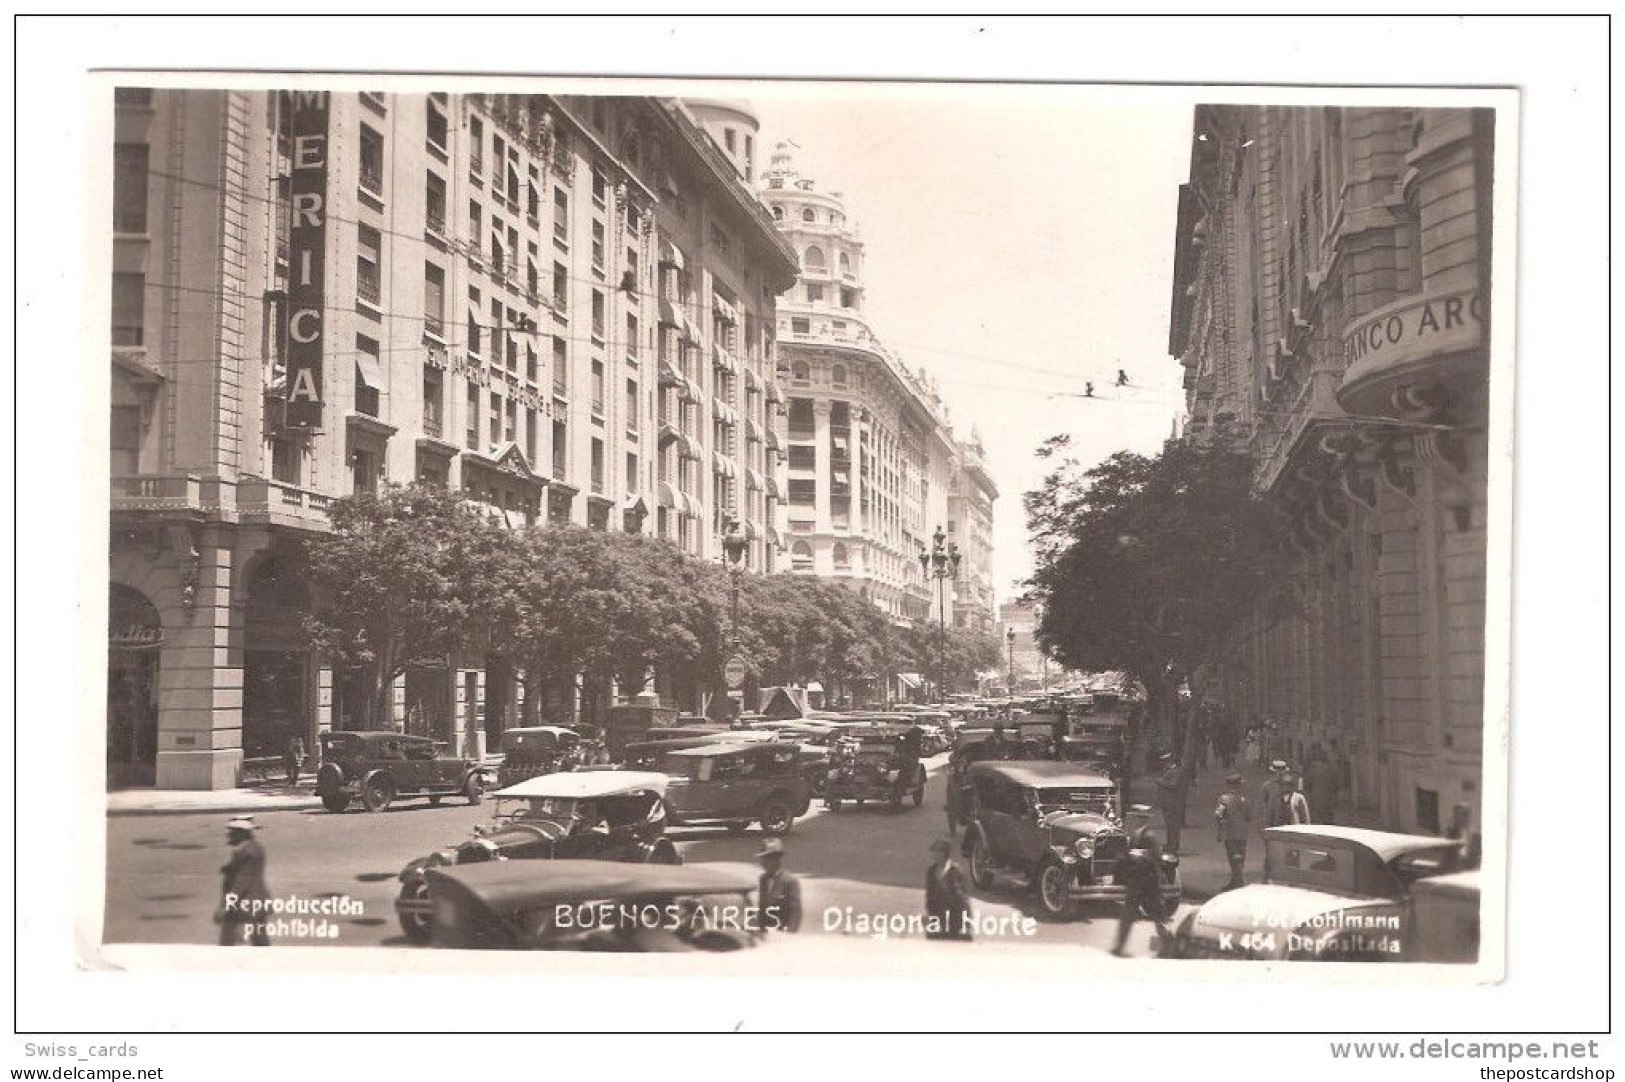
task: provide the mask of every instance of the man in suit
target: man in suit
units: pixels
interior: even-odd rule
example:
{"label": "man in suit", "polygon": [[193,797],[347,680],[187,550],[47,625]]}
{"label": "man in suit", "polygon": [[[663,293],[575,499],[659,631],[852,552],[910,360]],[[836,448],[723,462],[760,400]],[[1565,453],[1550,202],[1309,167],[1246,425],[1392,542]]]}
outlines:
{"label": "man in suit", "polygon": [[227,823],[227,841],[232,850],[227,862],[221,869],[223,878],[221,902],[215,920],[221,925],[220,946],[232,946],[247,942],[255,946],[269,946],[264,907],[270,896],[265,877],[266,854],[255,836],[256,826],[251,816],[240,816]]}
{"label": "man in suit", "polygon": [[759,879],[758,904],[762,914],[762,925],[767,928],[795,932],[799,930],[802,914],[801,890],[799,880],[793,875],[783,870],[784,848],[780,839],[772,838],[767,841],[757,856],[764,872]]}
{"label": "man in suit", "polygon": [[1123,958],[1128,937],[1133,926],[1142,916],[1151,920],[1163,942],[1169,939],[1169,916],[1162,894],[1160,870],[1162,849],[1158,837],[1144,826],[1134,827],[1131,812],[1129,851],[1122,863],[1119,878],[1125,888],[1112,955]]}
{"label": "man in suit", "polygon": [[1239,771],[1231,770],[1226,776],[1226,790],[1220,794],[1214,813],[1219,841],[1224,845],[1230,869],[1230,878],[1225,890],[1237,889],[1245,885],[1244,869],[1250,833],[1252,813],[1250,803],[1242,791],[1243,777]]}
{"label": "man in suit", "polygon": [[1168,839],[1168,851],[1177,854],[1179,849],[1188,793],[1191,781],[1189,772],[1169,753],[1164,753],[1161,758],[1161,771],[1156,782],[1161,810]]}

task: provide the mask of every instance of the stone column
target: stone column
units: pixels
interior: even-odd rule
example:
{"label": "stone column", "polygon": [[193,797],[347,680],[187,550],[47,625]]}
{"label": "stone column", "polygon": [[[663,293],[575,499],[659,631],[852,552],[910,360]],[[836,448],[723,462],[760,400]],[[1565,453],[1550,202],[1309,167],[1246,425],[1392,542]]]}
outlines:
{"label": "stone column", "polygon": [[169,611],[180,614],[173,622],[167,619],[159,677],[159,725],[155,783],[159,789],[224,790],[236,786],[242,762],[242,653],[231,649],[232,618],[231,589],[233,556],[228,536],[219,528],[194,531],[184,526],[171,526],[167,535],[172,558],[179,561],[182,603]]}

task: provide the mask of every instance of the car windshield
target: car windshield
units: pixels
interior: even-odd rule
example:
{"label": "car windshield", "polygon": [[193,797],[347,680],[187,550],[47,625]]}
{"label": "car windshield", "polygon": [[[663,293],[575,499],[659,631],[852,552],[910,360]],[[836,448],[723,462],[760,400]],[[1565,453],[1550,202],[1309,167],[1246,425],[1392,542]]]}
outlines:
{"label": "car windshield", "polygon": [[700,765],[707,760],[699,756],[668,755],[661,757],[651,768],[674,779],[693,779],[699,776]]}
{"label": "car windshield", "polygon": [[563,797],[531,797],[529,798],[506,798],[519,801],[516,807],[511,805],[502,809],[502,813],[517,819],[536,819],[567,820],[577,815],[581,801]]}
{"label": "car windshield", "polygon": [[1042,811],[1066,811],[1080,813],[1109,814],[1114,811],[1114,790],[1109,787],[1050,787],[1038,790],[1038,802]]}

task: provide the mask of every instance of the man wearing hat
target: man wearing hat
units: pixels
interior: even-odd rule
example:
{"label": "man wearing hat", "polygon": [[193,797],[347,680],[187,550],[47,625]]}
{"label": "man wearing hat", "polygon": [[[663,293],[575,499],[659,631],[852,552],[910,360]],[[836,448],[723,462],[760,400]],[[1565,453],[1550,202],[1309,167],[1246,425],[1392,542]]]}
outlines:
{"label": "man wearing hat", "polygon": [[970,897],[965,875],[951,857],[952,846],[949,841],[939,839],[931,844],[932,862],[926,876],[925,900],[928,922],[927,939],[970,940],[972,936],[970,925]]}
{"label": "man wearing hat", "polygon": [[266,916],[260,905],[271,898],[265,879],[266,855],[256,836],[256,826],[251,816],[238,816],[227,823],[227,840],[233,851],[221,870],[223,877],[221,902],[214,919],[221,925],[220,946],[234,946],[247,941],[256,946],[270,945],[265,925]]}
{"label": "man wearing hat", "polygon": [[1224,846],[1230,870],[1230,879],[1225,889],[1232,890],[1245,885],[1244,869],[1252,815],[1250,803],[1242,792],[1243,778],[1239,771],[1231,770],[1226,777],[1226,788],[1220,795],[1214,813],[1218,839]]}
{"label": "man wearing hat", "polygon": [[800,880],[783,870],[784,848],[780,839],[772,838],[764,844],[757,857],[763,868],[763,873],[759,879],[758,904],[761,910],[763,927],[792,932],[799,931],[802,913]]}
{"label": "man wearing hat", "polygon": [[1156,781],[1159,797],[1159,805],[1163,815],[1168,842],[1168,851],[1178,854],[1190,781],[1190,775],[1171,753],[1164,753],[1160,759],[1161,771]]}
{"label": "man wearing hat", "polygon": [[1160,878],[1161,850],[1159,839],[1148,827],[1151,810],[1148,806],[1134,805],[1125,820],[1125,827],[1129,835],[1130,850],[1120,866],[1119,880],[1125,888],[1114,946],[1111,952],[1114,956],[1123,957],[1127,940],[1133,926],[1142,915],[1153,922],[1160,937],[1166,942],[1169,935]]}

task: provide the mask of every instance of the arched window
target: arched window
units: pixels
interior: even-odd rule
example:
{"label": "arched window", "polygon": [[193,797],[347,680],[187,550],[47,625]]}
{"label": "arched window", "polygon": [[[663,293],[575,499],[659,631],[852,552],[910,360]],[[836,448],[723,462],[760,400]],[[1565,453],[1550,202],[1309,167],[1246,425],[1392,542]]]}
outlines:
{"label": "arched window", "polygon": [[831,367],[831,379],[833,384],[837,386],[845,386],[847,382],[847,371],[843,365],[836,364]]}
{"label": "arched window", "polygon": [[802,222],[811,223],[815,222],[816,218],[814,209],[810,207],[805,207],[802,211]]}
{"label": "arched window", "polygon": [[848,253],[844,251],[839,254],[839,266],[840,272],[844,275],[850,275],[852,271],[851,259]]}
{"label": "arched window", "polygon": [[783,207],[776,204],[772,206],[772,215],[776,221],[784,221],[784,214]]}
{"label": "arched window", "polygon": [[807,249],[804,256],[804,269],[809,272],[822,273],[826,270],[826,260],[822,249],[816,246],[812,246]]}
{"label": "arched window", "polygon": [[813,556],[811,546],[806,541],[797,541],[792,546],[791,551],[793,567],[798,570],[810,569],[813,564]]}
{"label": "arched window", "polygon": [[834,544],[832,551],[833,561],[837,567],[845,567],[849,566],[849,555],[847,547],[844,543],[838,542]]}
{"label": "arched window", "polygon": [[799,382],[805,382],[810,380],[810,367],[806,361],[797,361],[792,364],[792,379]]}

